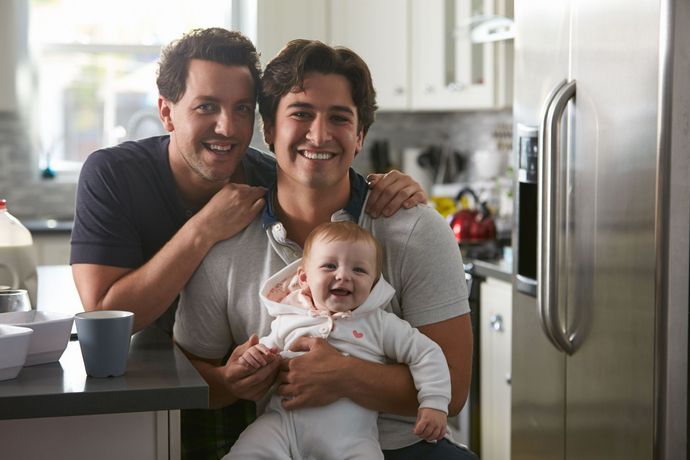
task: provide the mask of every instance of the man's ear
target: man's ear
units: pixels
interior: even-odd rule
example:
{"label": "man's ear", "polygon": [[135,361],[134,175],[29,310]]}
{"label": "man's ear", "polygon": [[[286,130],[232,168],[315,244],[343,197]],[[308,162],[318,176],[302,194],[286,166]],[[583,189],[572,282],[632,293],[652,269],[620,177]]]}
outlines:
{"label": "man's ear", "polygon": [[163,125],[164,129],[169,132],[174,131],[174,127],[173,122],[171,116],[172,106],[172,102],[168,100],[162,96],[158,96],[158,109],[159,117]]}
{"label": "man's ear", "polygon": [[363,144],[364,134],[364,130],[365,129],[361,128],[358,133],[355,148],[355,157],[361,151]]}
{"label": "man's ear", "polygon": [[267,145],[271,146],[274,144],[275,132],[275,128],[274,124],[265,122],[263,124],[263,130],[264,140]]}

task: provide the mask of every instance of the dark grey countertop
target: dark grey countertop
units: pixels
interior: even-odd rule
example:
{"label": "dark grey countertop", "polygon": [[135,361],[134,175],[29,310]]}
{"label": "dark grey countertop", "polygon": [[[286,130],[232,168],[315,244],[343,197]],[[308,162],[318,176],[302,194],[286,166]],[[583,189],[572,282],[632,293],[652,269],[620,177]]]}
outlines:
{"label": "dark grey countertop", "polygon": [[511,283],[512,283],[512,262],[505,259],[500,259],[489,261],[477,259],[465,258],[463,261],[465,265],[465,271],[481,277],[490,277]]}
{"label": "dark grey countertop", "polygon": [[208,407],[208,386],[181,351],[172,342],[163,331],[148,329],[133,335],[127,369],[123,376],[108,378],[91,378],[86,375],[78,341],[70,341],[59,362],[27,367],[23,368],[15,380],[0,381],[0,419],[11,419],[167,410]]}
{"label": "dark grey countertop", "polygon": [[21,223],[33,234],[39,233],[43,234],[58,233],[71,233],[73,225],[73,221],[69,219],[30,219],[20,219]]}

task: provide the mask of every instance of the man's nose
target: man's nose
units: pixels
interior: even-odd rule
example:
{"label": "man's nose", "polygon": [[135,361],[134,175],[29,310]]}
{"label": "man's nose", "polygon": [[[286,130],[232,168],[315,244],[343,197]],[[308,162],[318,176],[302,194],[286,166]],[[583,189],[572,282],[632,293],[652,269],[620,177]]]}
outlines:
{"label": "man's nose", "polygon": [[331,139],[330,128],[328,124],[325,116],[318,115],[314,119],[309,126],[309,130],[307,134],[307,139],[313,144],[318,146],[323,144]]}
{"label": "man's nose", "polygon": [[230,113],[222,109],[218,114],[216,121],[215,131],[216,133],[226,137],[231,137],[233,133],[234,129],[234,121]]}

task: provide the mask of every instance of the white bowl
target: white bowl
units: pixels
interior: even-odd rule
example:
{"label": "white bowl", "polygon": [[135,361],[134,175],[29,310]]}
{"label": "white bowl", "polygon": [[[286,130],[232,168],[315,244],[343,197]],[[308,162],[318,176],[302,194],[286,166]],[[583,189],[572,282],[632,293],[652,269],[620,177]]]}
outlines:
{"label": "white bowl", "polygon": [[26,360],[31,337],[34,332],[31,328],[6,325],[0,324],[0,381],[12,379],[16,378]]}
{"label": "white bowl", "polygon": [[40,311],[33,310],[28,311],[0,313],[0,324],[5,324],[26,327],[33,329],[34,333],[31,338],[25,366],[30,366],[57,361],[64,351],[69,340],[74,319],[74,315],[60,312]]}

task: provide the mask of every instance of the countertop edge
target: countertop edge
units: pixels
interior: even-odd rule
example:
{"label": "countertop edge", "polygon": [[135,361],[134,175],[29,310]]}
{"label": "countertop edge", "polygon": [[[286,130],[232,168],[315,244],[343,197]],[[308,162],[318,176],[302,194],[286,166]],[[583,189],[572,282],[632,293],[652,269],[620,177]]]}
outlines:
{"label": "countertop edge", "polygon": [[187,409],[204,409],[209,407],[209,387],[182,352],[164,332],[150,328],[133,336],[127,371],[124,376],[104,379],[94,379],[85,375],[80,348],[77,341],[69,342],[67,348],[58,362],[22,368],[19,376],[15,379],[0,382],[0,420],[38,418],[119,413],[129,413]]}
{"label": "countertop edge", "polygon": [[471,274],[483,277],[491,277],[510,283],[513,281],[512,267],[508,268],[507,264],[503,260],[495,261],[487,261],[475,259],[464,259],[465,264],[472,264],[473,266]]}

